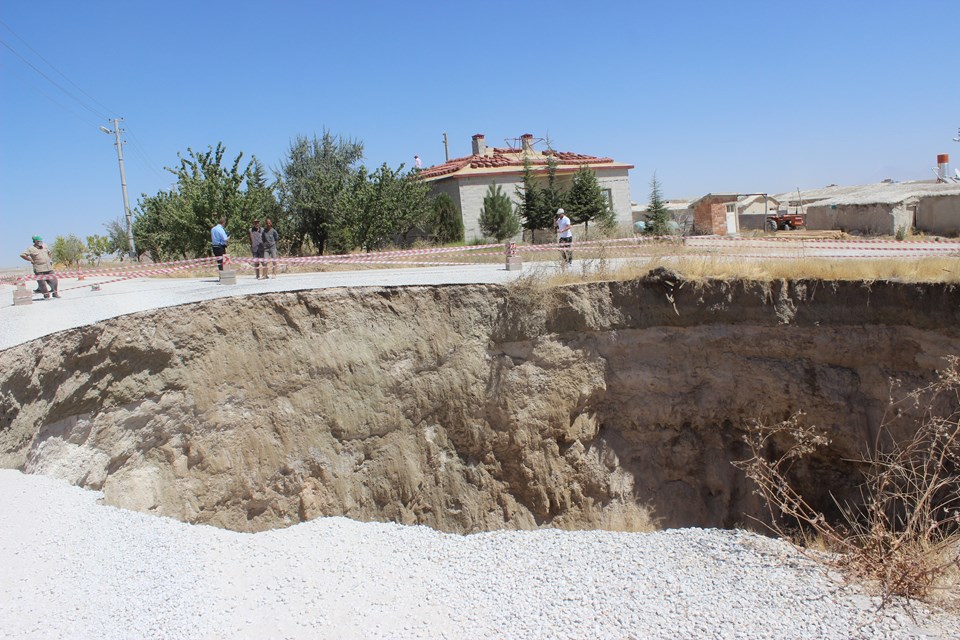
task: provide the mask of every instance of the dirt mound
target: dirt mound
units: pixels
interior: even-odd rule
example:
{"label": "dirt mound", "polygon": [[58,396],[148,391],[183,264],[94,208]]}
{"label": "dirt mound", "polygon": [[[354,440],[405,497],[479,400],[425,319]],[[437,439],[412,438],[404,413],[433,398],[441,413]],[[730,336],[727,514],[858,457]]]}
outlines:
{"label": "dirt mound", "polygon": [[813,501],[850,490],[850,460],[876,439],[894,377],[908,385],[931,380],[944,355],[960,353],[960,292],[947,284],[685,282],[665,271],[643,280],[547,288],[528,282],[507,287],[478,285],[309,291],[227,299],[125,316],[0,352],[0,466],[53,475],[102,491],[111,504],[250,532],[326,515],[424,524],[446,531],[539,527],[641,529],[648,525],[647,504],[665,526],[734,526],[764,514],[750,486],[729,461],[743,457],[741,432],[755,418],[782,419],[799,410],[833,436],[829,454],[796,471]]}

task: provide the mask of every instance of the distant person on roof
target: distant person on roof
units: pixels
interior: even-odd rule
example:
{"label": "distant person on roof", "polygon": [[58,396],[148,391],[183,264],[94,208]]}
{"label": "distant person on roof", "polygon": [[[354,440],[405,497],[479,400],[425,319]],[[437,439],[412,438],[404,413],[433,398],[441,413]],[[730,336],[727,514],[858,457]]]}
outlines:
{"label": "distant person on roof", "polygon": [[38,288],[34,292],[43,294],[44,299],[49,299],[52,293],[53,298],[60,298],[58,291],[58,280],[53,275],[53,262],[49,250],[44,246],[42,236],[36,235],[32,237],[33,245],[20,254],[21,258],[32,263],[33,271],[37,279]]}

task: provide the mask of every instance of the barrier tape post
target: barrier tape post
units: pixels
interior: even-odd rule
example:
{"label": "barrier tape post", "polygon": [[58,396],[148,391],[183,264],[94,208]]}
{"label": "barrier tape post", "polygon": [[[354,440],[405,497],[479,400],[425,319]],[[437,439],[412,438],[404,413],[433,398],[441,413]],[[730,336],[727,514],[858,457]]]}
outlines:
{"label": "barrier tape post", "polygon": [[13,302],[14,306],[28,305],[33,303],[31,291],[27,289],[24,283],[18,282],[15,287],[13,295]]}
{"label": "barrier tape post", "polygon": [[236,276],[236,270],[230,267],[230,259],[228,255],[224,255],[222,263],[224,268],[218,271],[219,275],[219,284],[224,285],[237,285]]}
{"label": "barrier tape post", "polygon": [[517,251],[516,244],[512,242],[507,242],[505,245],[505,252],[506,258],[505,267],[507,271],[522,270],[522,258]]}

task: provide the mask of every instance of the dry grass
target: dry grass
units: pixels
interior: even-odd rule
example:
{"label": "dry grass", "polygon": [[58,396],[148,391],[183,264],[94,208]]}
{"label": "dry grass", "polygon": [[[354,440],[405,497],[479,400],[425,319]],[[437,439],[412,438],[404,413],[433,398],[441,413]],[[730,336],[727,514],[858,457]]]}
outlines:
{"label": "dry grass", "polygon": [[[843,517],[835,523],[809,504],[790,482],[791,467],[829,442],[824,433],[802,423],[802,413],[773,426],[757,423],[746,438],[751,458],[735,463],[756,485],[768,508],[775,532],[789,539],[792,527],[800,527],[805,549],[825,547],[835,554],[828,560],[854,577],[878,588],[885,600],[897,596],[927,600],[953,608],[960,606],[960,358],[950,357],[937,382],[907,393],[905,399],[891,404],[890,419],[904,420],[903,403],[910,404],[918,416],[913,437],[903,442],[875,443],[870,454],[860,461],[863,470],[860,498],[856,503],[837,504]],[[933,407],[944,408],[935,413]]]}
{"label": "dry grass", "polygon": [[692,255],[684,257],[653,256],[635,260],[615,268],[596,269],[589,259],[583,261],[581,269],[571,268],[548,278],[552,285],[608,280],[626,280],[638,278],[655,269],[662,267],[672,270],[687,280],[731,279],[766,282],[784,279],[789,280],[858,281],[896,281],[910,283],[960,283],[960,258],[931,257],[912,260],[872,259],[817,260],[813,259],[750,259]]}

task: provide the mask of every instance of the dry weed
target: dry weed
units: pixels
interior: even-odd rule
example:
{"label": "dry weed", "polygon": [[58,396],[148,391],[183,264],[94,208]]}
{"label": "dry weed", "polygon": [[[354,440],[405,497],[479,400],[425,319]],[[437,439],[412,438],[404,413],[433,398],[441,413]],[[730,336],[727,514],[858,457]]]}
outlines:
{"label": "dry weed", "polygon": [[960,412],[960,358],[950,357],[936,382],[908,393],[905,399],[891,404],[890,420],[905,418],[901,403],[907,402],[920,411],[913,437],[903,442],[875,443],[871,453],[860,460],[863,470],[860,499],[856,504],[837,504],[843,516],[839,522],[832,522],[808,503],[789,481],[792,466],[829,442],[823,433],[802,423],[802,413],[773,426],[757,423],[746,438],[751,458],[735,463],[758,486],[757,492],[767,504],[775,531],[787,538],[790,527],[799,525],[805,543],[815,540],[837,554],[832,561],[853,576],[878,587],[885,600],[892,596],[931,600],[950,606],[960,605]]}

